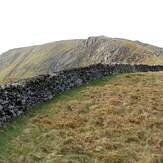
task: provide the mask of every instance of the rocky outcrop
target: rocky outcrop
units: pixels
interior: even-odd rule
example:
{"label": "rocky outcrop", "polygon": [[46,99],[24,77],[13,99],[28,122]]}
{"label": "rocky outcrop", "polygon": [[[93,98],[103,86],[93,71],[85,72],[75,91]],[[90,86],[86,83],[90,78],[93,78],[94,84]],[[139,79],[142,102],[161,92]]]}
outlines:
{"label": "rocky outcrop", "polygon": [[28,79],[21,80],[15,83],[3,85],[0,85],[0,126],[6,122],[13,120],[27,111],[35,104],[46,101],[67,90],[73,88],[71,87],[76,87],[95,79],[100,79],[106,76],[110,76],[114,73],[123,73],[140,72],[155,71],[159,71],[163,70],[163,66],[155,65],[134,65],[122,64],[108,65],[102,64],[93,65],[88,67],[68,70],[57,72],[52,74],[42,75]]}
{"label": "rocky outcrop", "polygon": [[99,63],[106,64],[120,63],[123,64],[156,64],[163,65],[163,48],[158,47],[136,41],[127,40],[125,39],[113,38],[102,36],[96,37],[89,37],[88,39],[68,40],[54,42],[46,44],[10,50],[4,54],[0,55],[0,82],[13,81],[23,78],[32,77],[37,75],[50,73],[56,71],[64,70],[68,68],[75,68]]}

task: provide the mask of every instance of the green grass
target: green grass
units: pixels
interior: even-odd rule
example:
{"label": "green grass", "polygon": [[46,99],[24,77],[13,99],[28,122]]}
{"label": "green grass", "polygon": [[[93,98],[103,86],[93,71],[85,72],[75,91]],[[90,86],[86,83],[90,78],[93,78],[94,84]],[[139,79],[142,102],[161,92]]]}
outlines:
{"label": "green grass", "polygon": [[24,116],[6,125],[6,127],[0,129],[0,160],[3,160],[13,162],[36,162],[40,163],[45,162],[75,162],[89,163],[100,162],[124,162],[151,163],[156,162],[161,163],[163,158],[161,153],[163,149],[163,130],[162,126],[163,122],[162,116],[163,102],[162,96],[163,92],[162,82],[163,84],[163,73],[142,73],[115,75],[111,78],[105,78],[101,80],[97,80],[83,86],[67,91],[64,93],[45,103],[36,105],[33,109]]}
{"label": "green grass", "polygon": [[83,90],[90,86],[94,86],[101,85],[105,84],[108,80],[114,80],[115,76],[116,75],[112,75],[112,78],[108,77],[106,77],[100,80],[96,80],[89,82],[89,83],[82,86],[75,88],[71,88],[73,89],[63,92],[62,94],[55,97],[53,97],[55,98],[46,102],[38,104],[31,110],[24,115],[23,115],[12,122],[11,123],[7,123],[3,128],[0,128],[0,159],[4,159],[9,157],[12,151],[13,152],[15,148],[12,144],[11,141],[11,140],[21,134],[28,121],[28,119],[35,116],[39,114],[40,115],[46,114],[48,113],[48,109],[46,108],[49,108],[56,103],[60,101],[65,101],[65,102],[73,98],[79,99],[81,98],[80,94],[82,91]]}

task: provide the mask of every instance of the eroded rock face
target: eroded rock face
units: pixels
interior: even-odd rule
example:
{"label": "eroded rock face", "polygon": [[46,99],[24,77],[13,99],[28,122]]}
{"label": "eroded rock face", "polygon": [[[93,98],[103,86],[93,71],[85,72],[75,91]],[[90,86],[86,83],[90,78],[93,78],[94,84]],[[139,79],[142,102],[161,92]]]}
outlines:
{"label": "eroded rock face", "polygon": [[44,75],[40,75],[36,77],[31,78],[22,80],[12,84],[0,85],[0,125],[4,124],[4,123],[12,120],[21,115],[28,110],[35,104],[46,101],[52,98],[66,90],[79,86],[92,80],[99,79],[105,76],[112,75],[113,73],[140,72],[155,71],[159,71],[163,70],[163,66],[155,65],[156,66],[142,65],[136,65],[118,64],[112,65],[102,64],[93,65],[88,67],[68,70],[62,71],[55,73]]}
{"label": "eroded rock face", "polygon": [[88,39],[84,41],[84,47],[90,48],[95,46],[95,43],[98,41],[99,37],[88,37]]}
{"label": "eroded rock face", "polygon": [[89,37],[88,39],[66,40],[54,42],[42,45],[13,49],[8,51],[0,56],[0,82],[7,81],[15,81],[19,79],[36,76],[41,74],[45,74],[68,69],[73,68],[78,68],[82,66],[87,66],[100,63],[105,64],[121,63],[126,64],[158,64],[163,65],[163,48],[161,48],[140,42],[117,38],[112,38],[104,36],[98,36],[96,37]]}

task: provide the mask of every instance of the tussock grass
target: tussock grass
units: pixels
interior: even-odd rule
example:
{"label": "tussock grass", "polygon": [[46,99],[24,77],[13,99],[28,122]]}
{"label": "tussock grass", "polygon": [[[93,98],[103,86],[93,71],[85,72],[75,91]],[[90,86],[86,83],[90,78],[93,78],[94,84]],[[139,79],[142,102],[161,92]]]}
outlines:
{"label": "tussock grass", "polygon": [[92,163],[105,162],[112,163],[131,162],[144,163],[163,162],[163,76],[163,72],[156,72],[154,73],[143,73],[116,75],[110,79],[108,78],[91,82],[87,85],[71,90],[46,103],[38,105],[32,109],[34,110],[25,116],[8,125],[4,129],[0,129],[0,160],[4,160],[14,162],[50,162],[60,162],[64,163],[71,162],[88,162]]}

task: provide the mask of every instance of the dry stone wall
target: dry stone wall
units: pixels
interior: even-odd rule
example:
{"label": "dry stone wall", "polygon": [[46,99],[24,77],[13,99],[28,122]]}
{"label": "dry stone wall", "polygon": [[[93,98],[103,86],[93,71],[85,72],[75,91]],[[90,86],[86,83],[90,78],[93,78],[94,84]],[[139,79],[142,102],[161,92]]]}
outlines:
{"label": "dry stone wall", "polygon": [[87,67],[68,70],[57,72],[52,74],[42,75],[28,79],[26,79],[10,84],[0,85],[0,127],[6,122],[10,121],[21,115],[28,110],[35,104],[46,101],[67,90],[73,88],[71,87],[76,87],[88,82],[96,79],[100,79],[106,76],[110,76],[114,73],[131,73],[136,72],[159,71],[163,71],[163,66],[155,65],[138,65],[120,64],[110,65],[98,64]]}

